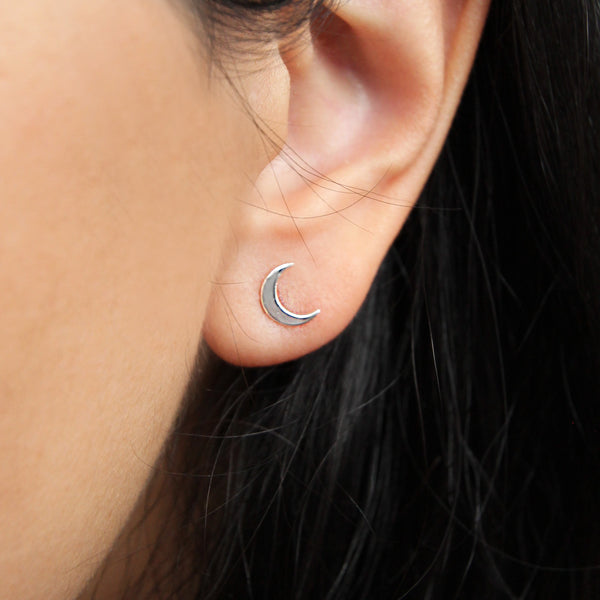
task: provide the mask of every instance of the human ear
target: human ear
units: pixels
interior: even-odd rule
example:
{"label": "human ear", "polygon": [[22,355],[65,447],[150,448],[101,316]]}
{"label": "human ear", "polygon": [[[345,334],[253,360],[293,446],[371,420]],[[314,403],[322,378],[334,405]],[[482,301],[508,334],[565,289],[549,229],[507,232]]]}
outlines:
{"label": "human ear", "polygon": [[[490,0],[349,0],[321,13],[311,24],[301,45],[281,45],[281,68],[288,69],[283,149],[255,181],[253,195],[238,202],[230,242],[225,249],[204,326],[204,337],[213,351],[231,363],[249,366],[268,365],[294,359],[328,343],[346,327],[360,307],[386,253],[420,195],[446,137],[471,68]],[[281,302],[295,313],[308,313],[320,308],[320,315],[299,327],[283,325],[268,317],[260,303],[261,282],[277,266],[286,263],[295,264],[282,275],[278,286]]]}

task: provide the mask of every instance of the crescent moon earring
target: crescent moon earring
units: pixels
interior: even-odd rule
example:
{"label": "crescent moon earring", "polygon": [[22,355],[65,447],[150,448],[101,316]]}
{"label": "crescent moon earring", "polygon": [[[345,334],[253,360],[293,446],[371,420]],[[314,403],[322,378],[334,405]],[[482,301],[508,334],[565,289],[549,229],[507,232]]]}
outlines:
{"label": "crescent moon earring", "polygon": [[285,263],[275,268],[267,275],[262,284],[260,297],[262,308],[269,317],[278,323],[289,326],[298,326],[309,322],[320,313],[320,308],[308,314],[296,314],[290,311],[283,306],[278,296],[277,289],[277,284],[279,277],[283,271],[294,265],[294,263]]}

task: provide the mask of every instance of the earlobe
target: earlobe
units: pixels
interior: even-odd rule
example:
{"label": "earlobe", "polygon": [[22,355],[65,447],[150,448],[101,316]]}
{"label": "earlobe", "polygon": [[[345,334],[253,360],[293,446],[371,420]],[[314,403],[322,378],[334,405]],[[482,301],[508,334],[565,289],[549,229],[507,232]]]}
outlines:
{"label": "earlobe", "polygon": [[[305,46],[286,49],[281,58],[289,74],[289,96],[286,145],[255,182],[253,194],[239,203],[230,243],[223,250],[222,267],[216,282],[204,329],[205,338],[214,351],[229,362],[250,366],[268,365],[297,358],[330,341],[343,330],[357,312],[387,250],[399,232],[428,177],[447,134],[469,72],[487,11],[486,0],[423,0],[419,2],[396,0],[349,0],[313,21]],[[277,289],[284,306],[292,313],[305,314],[319,306],[321,314],[297,327],[278,323],[263,312],[261,290],[268,274],[279,264],[296,263],[282,275]]]}

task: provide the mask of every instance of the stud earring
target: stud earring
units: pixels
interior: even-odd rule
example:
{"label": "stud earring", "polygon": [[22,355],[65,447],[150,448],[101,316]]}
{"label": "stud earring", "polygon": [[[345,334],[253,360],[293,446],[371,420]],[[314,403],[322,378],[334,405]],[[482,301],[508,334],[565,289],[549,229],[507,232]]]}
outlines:
{"label": "stud earring", "polygon": [[283,306],[278,296],[277,289],[277,284],[279,277],[283,271],[294,265],[294,263],[285,263],[275,268],[267,275],[262,284],[260,297],[262,308],[269,317],[278,323],[289,326],[298,326],[309,322],[320,313],[320,308],[308,314],[296,314],[290,311]]}

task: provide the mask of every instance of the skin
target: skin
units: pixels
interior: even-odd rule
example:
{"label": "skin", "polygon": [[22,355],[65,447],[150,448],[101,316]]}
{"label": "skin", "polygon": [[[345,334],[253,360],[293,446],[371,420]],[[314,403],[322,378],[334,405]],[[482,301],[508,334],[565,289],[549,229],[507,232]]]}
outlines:
{"label": "skin", "polygon": [[[75,598],[107,554],[147,482],[174,419],[196,353],[219,252],[228,233],[231,209],[270,159],[262,139],[223,77],[208,67],[208,61],[183,14],[164,0],[24,0],[0,3],[0,282],[0,510],[0,598],[49,599]],[[238,81],[257,112],[268,106],[277,82],[268,81],[269,69]]]}
{"label": "skin", "polygon": [[[360,307],[381,261],[418,198],[446,136],[470,69],[487,10],[486,0],[351,0],[335,4],[344,35],[334,27],[321,41],[306,35],[300,45],[264,43],[253,56],[245,47],[219,70],[209,58],[188,13],[174,0],[21,0],[0,5],[0,457],[0,598],[63,600],[80,597],[113,598],[145,567],[144,547],[175,556],[176,532],[167,542],[156,537],[169,528],[170,504],[160,497],[160,453],[174,422],[201,337],[225,360],[248,366],[273,364],[301,356],[328,342],[344,328]],[[282,276],[281,298],[296,313],[322,308],[320,317],[300,328],[283,328],[264,315],[257,299],[261,281],[275,265],[294,260],[293,274]],[[261,135],[249,114],[256,115],[274,140],[283,140],[330,182],[342,181],[348,187],[318,186],[316,193]],[[131,572],[123,566],[133,551]],[[148,514],[146,499],[159,507]]]}

